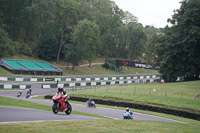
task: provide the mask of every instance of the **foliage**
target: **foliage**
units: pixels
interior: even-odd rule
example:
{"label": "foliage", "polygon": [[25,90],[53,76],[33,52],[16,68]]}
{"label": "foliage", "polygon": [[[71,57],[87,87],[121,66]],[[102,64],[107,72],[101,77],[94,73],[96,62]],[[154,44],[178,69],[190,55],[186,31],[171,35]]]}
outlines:
{"label": "foliage", "polygon": [[[80,61],[86,60],[90,63],[89,67],[90,65],[91,67],[91,61],[94,61],[96,57],[97,51],[98,48],[100,43],[99,32],[99,27],[94,23],[85,19],[86,20],[79,21],[72,35],[72,45],[71,45],[67,46],[69,47],[70,51],[69,50],[65,52],[71,52],[69,53],[73,56],[70,57],[71,62],[69,62],[73,64],[73,66],[77,66]],[[70,46],[71,46],[71,50],[70,47]],[[74,67],[73,68],[74,70]]]}
{"label": "foliage", "polygon": [[7,34],[5,30],[4,29],[3,30],[1,26],[0,29],[0,58],[8,54],[10,48],[9,43],[10,43],[10,39],[9,39]]}
{"label": "foliage", "polygon": [[[55,37],[54,30],[55,32],[53,24],[48,24],[50,25],[46,25],[44,29],[43,27],[43,32],[40,38],[40,42],[39,40],[38,44],[34,50],[34,54],[38,57],[42,59],[48,60],[48,61],[52,60],[56,60],[58,48],[59,40],[57,40],[56,35]],[[51,30],[49,30],[49,27],[51,27]]]}
{"label": "foliage", "polygon": [[144,51],[144,47],[146,43],[146,35],[144,31],[144,27],[143,29],[142,25],[133,23],[129,23],[127,26],[126,42],[128,50],[128,60],[135,60],[142,56],[142,55]]}
{"label": "foliage", "polygon": [[109,67],[110,67],[108,62],[105,62],[103,65],[104,68],[109,69]]}
{"label": "foliage", "polygon": [[147,64],[156,65],[157,54],[156,53],[156,46],[158,42],[158,39],[159,35],[163,35],[159,32],[160,31],[152,26],[146,26],[145,28],[145,32],[147,36],[147,43],[145,49],[145,55],[144,57]]}
{"label": "foliage", "polygon": [[199,39],[200,33],[200,1],[192,0],[186,0],[184,1],[183,1],[180,9],[175,11],[173,18],[168,20],[174,26],[170,27],[166,27],[165,30],[165,38],[161,44],[158,48],[159,63],[161,68],[160,72],[162,73],[163,77],[166,81],[175,81],[177,77],[178,76],[182,76],[186,80],[188,80],[199,79],[200,69],[200,58],[196,58],[200,56],[200,37]]}
{"label": "foliage", "polygon": [[[141,42],[141,36],[136,37],[138,32],[142,33],[135,28],[131,30],[135,30],[134,34],[130,33],[129,27],[130,23],[135,23],[137,26],[137,18],[129,12],[123,12],[113,1],[109,0],[94,0],[90,1],[86,0],[59,0],[55,1],[51,0],[28,0],[25,2],[22,0],[12,2],[4,0],[0,0],[0,8],[2,23],[6,25],[4,29],[8,34],[8,38],[21,43],[25,46],[29,48],[28,53],[32,53],[29,50],[34,51],[34,55],[43,59],[54,61],[56,59],[57,64],[60,59],[64,59],[68,62],[69,61],[74,62],[77,66],[82,59],[74,59],[75,57],[77,58],[81,57],[80,53],[77,53],[75,49],[71,52],[74,41],[72,36],[76,30],[76,26],[80,21],[87,20],[95,24],[95,28],[97,29],[91,37],[94,40],[88,40],[91,42],[87,42],[87,48],[84,42],[84,44],[86,49],[80,49],[81,53],[84,54],[84,59],[88,60],[90,64],[96,57],[97,52],[98,53],[103,56],[110,57],[114,57],[135,59],[141,56],[144,51],[145,42]],[[128,39],[128,36],[138,38],[136,45],[130,45],[126,39]],[[79,34],[79,38],[85,38],[89,33]],[[135,47],[134,51],[129,49],[134,49],[131,47]],[[25,54],[31,56],[33,54]],[[6,54],[1,55],[6,57]],[[140,28],[142,31],[142,25]],[[93,41],[96,40],[96,43]]]}

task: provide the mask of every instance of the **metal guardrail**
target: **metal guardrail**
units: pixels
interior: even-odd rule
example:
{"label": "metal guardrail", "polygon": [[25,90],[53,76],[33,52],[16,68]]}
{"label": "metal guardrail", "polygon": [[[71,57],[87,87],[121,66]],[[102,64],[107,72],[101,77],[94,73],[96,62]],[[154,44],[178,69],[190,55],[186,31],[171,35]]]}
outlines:
{"label": "metal guardrail", "polygon": [[86,81],[95,80],[99,78],[100,80],[104,80],[111,79],[109,80],[115,79],[115,78],[119,80],[119,79],[123,78],[121,79],[142,79],[157,78],[161,79],[161,75],[150,74],[148,75],[142,74],[138,75],[132,74],[125,74],[123,75],[80,75],[82,76],[78,75],[79,76],[75,75],[71,75],[66,77],[60,76],[51,77],[43,78],[26,77],[21,77],[5,76],[0,76],[0,81],[36,81],[34,82],[41,81]]}
{"label": "metal guardrail", "polygon": [[31,85],[19,85],[5,84],[0,84],[0,89],[26,89],[31,88]]}

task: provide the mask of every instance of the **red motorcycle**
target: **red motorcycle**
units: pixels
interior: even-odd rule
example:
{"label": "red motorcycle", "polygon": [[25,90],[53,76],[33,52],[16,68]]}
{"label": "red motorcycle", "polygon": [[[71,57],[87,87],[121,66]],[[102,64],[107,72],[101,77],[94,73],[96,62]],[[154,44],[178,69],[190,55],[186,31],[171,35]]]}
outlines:
{"label": "red motorcycle", "polygon": [[57,94],[52,97],[54,104],[52,106],[52,110],[54,113],[55,114],[59,113],[57,112],[60,111],[64,112],[68,115],[72,112],[72,108],[71,103],[70,105],[68,101],[70,98],[68,95],[67,97],[61,94]]}

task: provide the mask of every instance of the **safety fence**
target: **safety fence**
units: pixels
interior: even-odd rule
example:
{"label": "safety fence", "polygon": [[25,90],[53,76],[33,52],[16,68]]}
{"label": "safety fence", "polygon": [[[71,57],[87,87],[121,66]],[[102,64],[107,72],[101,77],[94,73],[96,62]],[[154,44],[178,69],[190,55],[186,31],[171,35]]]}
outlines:
{"label": "safety fence", "polygon": [[59,84],[42,84],[42,88],[55,88],[60,87],[65,88],[70,87],[89,86],[96,86],[101,85],[99,86],[108,85],[116,85],[121,84],[119,85],[124,84],[132,84],[136,83],[134,84],[148,83],[159,82],[159,80],[157,79],[140,79],[136,80],[124,80],[108,81],[102,81],[94,82],[96,81],[90,82],[74,82],[68,83],[70,82],[66,83],[62,84],[63,83]]}
{"label": "safety fence", "polygon": [[25,77],[0,77],[0,81],[22,81],[20,82],[25,81],[36,82],[41,81],[39,82],[43,81],[41,82],[48,81],[53,81],[57,82],[64,81],[98,81],[115,80],[126,80],[131,79],[129,80],[134,79],[153,79],[151,78],[157,79],[161,79],[161,75],[125,75],[111,76],[113,75],[109,76],[104,76],[96,75],[92,77],[87,76],[89,77],[78,77],[80,76],[74,77],[76,76],[68,77],[62,77],[50,78],[50,77],[45,78],[41,78]]}
{"label": "safety fence", "polygon": [[[118,102],[112,101],[103,100],[97,99],[92,99],[94,100],[96,104],[100,104],[112,106],[126,107],[142,110],[157,112],[162,113],[178,116],[182,117],[196,120],[200,121],[200,114],[192,113],[184,111],[172,109],[158,107],[146,105],[139,104],[133,103]],[[88,98],[74,97],[70,97],[70,100],[74,101],[78,101],[85,102],[89,99]],[[45,99],[51,99],[52,97],[51,95],[47,95],[46,97],[45,95]]]}
{"label": "safety fence", "polygon": [[5,84],[0,84],[0,89],[26,89],[31,88],[31,85],[19,85]]}

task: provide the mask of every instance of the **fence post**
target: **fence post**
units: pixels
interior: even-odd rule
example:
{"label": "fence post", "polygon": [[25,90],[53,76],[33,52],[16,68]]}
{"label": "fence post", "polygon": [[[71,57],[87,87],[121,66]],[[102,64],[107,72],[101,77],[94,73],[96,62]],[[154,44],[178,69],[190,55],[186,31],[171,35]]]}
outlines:
{"label": "fence post", "polygon": [[181,98],[182,100],[183,95],[183,91],[182,89]]}
{"label": "fence post", "polygon": [[151,93],[151,89],[150,87],[149,94],[150,96]]}
{"label": "fence post", "polygon": [[194,100],[196,100],[197,97],[199,101],[200,93],[198,93],[198,94],[195,98]]}
{"label": "fence post", "polygon": [[167,90],[166,88],[165,95],[166,97],[167,95]]}
{"label": "fence post", "polygon": [[135,86],[134,93],[135,95],[136,92],[136,88]]}

